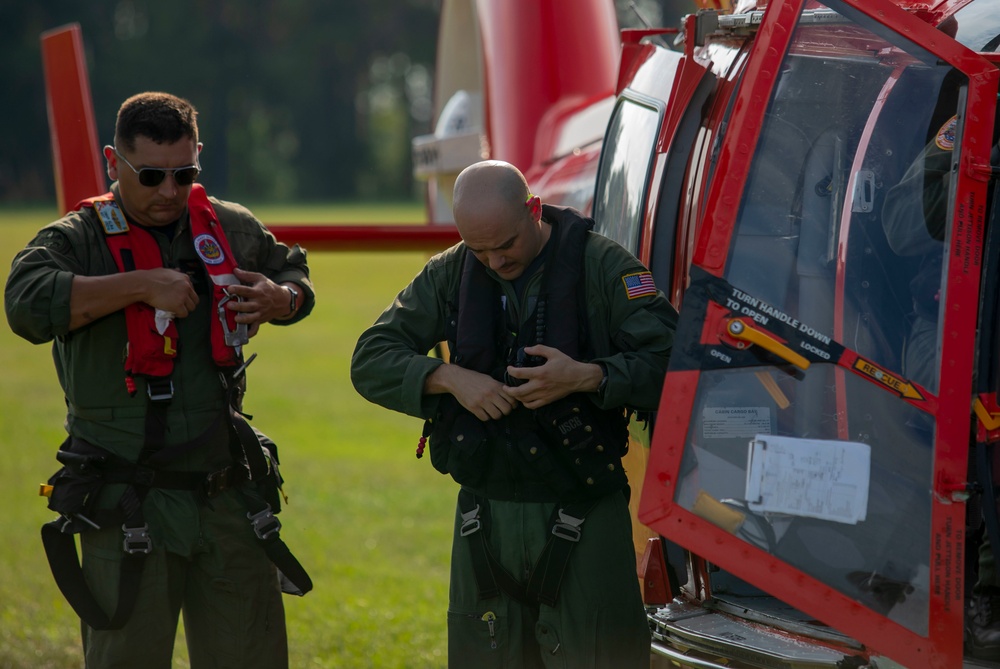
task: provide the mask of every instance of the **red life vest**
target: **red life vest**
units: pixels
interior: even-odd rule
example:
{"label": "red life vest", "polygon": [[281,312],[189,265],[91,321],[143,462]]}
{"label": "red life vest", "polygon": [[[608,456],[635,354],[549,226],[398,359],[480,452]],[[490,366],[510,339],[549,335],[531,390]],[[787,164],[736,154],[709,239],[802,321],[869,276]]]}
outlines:
{"label": "red life vest", "polygon": [[[235,312],[224,308],[225,287],[240,283],[233,271],[237,266],[221,225],[203,187],[194,183],[188,201],[191,230],[195,250],[212,281],[211,347],[213,359],[219,367],[234,367],[242,363],[241,346],[230,346],[225,343],[225,331],[219,313],[226,319],[225,328],[230,331],[236,330]],[[178,333],[173,318],[158,327],[155,308],[145,302],[137,302],[125,307],[128,347],[125,368],[130,391],[134,392],[132,376],[165,377],[171,375],[177,351]],[[91,207],[97,212],[105,233],[105,238],[120,272],[160,268],[163,264],[160,248],[150,232],[138,226],[130,226],[111,192],[80,202],[76,208]]]}

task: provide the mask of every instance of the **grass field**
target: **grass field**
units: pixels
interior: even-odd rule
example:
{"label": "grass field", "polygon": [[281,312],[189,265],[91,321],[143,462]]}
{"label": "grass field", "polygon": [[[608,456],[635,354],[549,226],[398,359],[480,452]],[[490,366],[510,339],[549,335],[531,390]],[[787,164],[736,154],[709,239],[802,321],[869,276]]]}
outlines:
{"label": "grass field", "polygon": [[[443,667],[446,663],[446,619],[448,568],[455,484],[413,456],[421,422],[371,405],[356,394],[349,380],[349,358],[358,335],[422,265],[424,256],[418,253],[313,253],[309,260],[319,300],[311,317],[293,328],[264,328],[246,349],[260,354],[252,366],[246,408],[256,424],[279,444],[289,503],[281,515],[284,539],[312,576],[316,588],[304,598],[285,597],[292,668],[400,668]],[[49,345],[34,346],[14,336],[6,326],[0,328],[0,510],[0,669],[69,669],[82,666],[77,618],[54,585],[39,539],[39,527],[53,517],[36,489],[58,466],[53,454],[63,437],[63,400],[53,371]],[[367,207],[253,208],[264,222],[419,222],[422,213],[417,205]],[[5,280],[11,258],[56,211],[52,209],[0,210],[0,274]],[[188,667],[181,634],[174,667]]]}

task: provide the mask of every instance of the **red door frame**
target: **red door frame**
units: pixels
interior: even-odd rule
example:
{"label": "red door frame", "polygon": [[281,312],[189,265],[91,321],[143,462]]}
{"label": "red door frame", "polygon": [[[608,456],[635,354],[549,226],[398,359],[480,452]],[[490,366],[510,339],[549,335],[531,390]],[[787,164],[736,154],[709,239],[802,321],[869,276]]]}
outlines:
{"label": "red door frame", "polygon": [[[945,347],[942,363],[933,481],[931,592],[928,637],[923,637],[861,605],[854,600],[673,503],[700,371],[670,371],[665,384],[639,514],[640,520],[681,545],[866,644],[871,649],[910,666],[941,667],[962,666],[963,535],[965,506],[960,493],[965,491],[971,385],[986,186],[982,165],[987,164],[1000,72],[987,61],[943,35],[933,27],[884,0],[849,0],[828,3],[844,15],[888,25],[970,76],[966,124],[960,168],[962,175],[950,242],[948,285],[949,307],[943,321]],[[715,277],[723,274],[743,190],[774,84],[805,0],[776,1],[767,9],[748,60],[716,169],[694,255],[694,263]],[[700,324],[704,342],[709,324]]]}

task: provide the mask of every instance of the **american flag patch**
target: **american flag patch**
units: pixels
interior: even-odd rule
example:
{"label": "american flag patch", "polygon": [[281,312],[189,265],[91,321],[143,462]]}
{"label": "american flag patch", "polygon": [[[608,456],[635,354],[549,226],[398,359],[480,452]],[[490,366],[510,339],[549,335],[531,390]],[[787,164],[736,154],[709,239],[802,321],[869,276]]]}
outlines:
{"label": "american flag patch", "polygon": [[651,272],[647,271],[622,276],[622,278],[629,300],[648,295],[652,295],[656,293],[656,289]]}

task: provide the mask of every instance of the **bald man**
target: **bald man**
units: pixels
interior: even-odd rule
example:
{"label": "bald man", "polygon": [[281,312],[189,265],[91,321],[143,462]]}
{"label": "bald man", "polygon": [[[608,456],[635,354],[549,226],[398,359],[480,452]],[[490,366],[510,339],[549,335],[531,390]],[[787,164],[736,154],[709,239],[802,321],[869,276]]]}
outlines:
{"label": "bald man", "polygon": [[[637,581],[628,507],[629,483],[620,461],[628,445],[627,416],[657,407],[673,339],[677,315],[654,283],[651,273],[623,247],[591,231],[594,222],[572,209],[541,204],[515,166],[499,161],[485,161],[466,168],[456,180],[453,210],[462,242],[434,257],[358,340],[352,361],[352,379],[358,391],[372,402],[426,420],[417,453],[419,458],[429,436],[431,464],[460,483],[453,541],[448,619],[450,667],[649,667],[650,636]],[[440,342],[448,343],[449,361],[426,354]]]}

